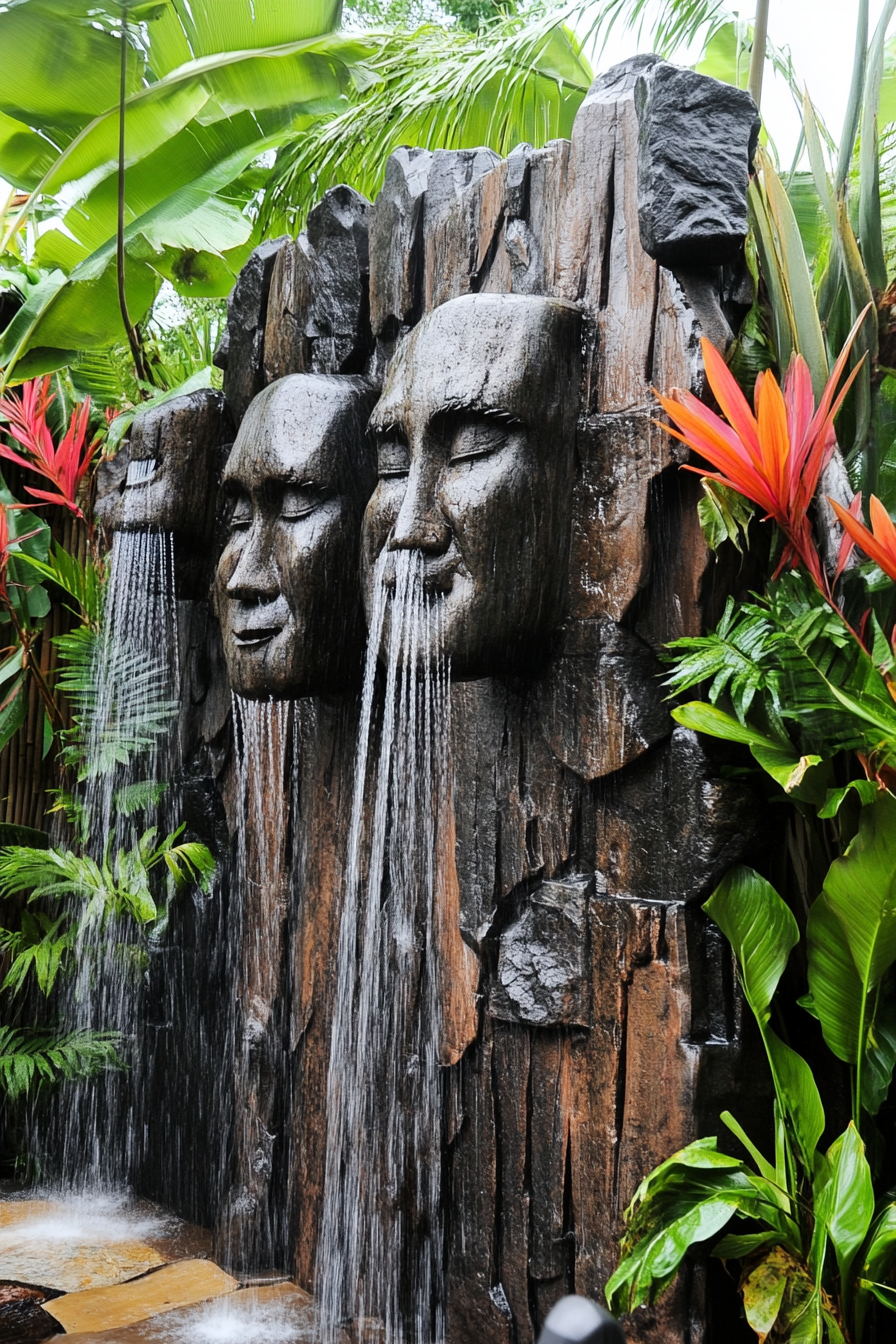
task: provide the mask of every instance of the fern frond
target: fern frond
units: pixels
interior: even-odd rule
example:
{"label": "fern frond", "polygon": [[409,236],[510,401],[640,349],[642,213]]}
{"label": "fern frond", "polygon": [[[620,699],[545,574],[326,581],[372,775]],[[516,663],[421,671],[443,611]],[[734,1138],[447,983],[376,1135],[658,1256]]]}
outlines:
{"label": "fern frond", "polygon": [[56,1036],[51,1032],[0,1027],[0,1090],[11,1101],[23,1095],[37,1082],[55,1083],[61,1080],[73,1081],[93,1077],[107,1069],[125,1067],[116,1049],[120,1041],[119,1033],[82,1030]]}
{"label": "fern frond", "polygon": [[747,603],[738,607],[730,597],[716,631],[702,637],[683,638],[669,643],[666,659],[675,663],[675,668],[664,683],[676,696],[703,682],[709,682],[708,699],[715,705],[723,695],[728,697],[739,721],[744,724],[757,693],[768,693],[775,713],[781,714],[779,677],[773,641],[775,625],[766,609]]}
{"label": "fern frond", "polygon": [[46,996],[52,989],[66,956],[74,942],[70,916],[66,913],[53,920],[48,914],[26,910],[22,912],[20,931],[0,929],[0,950],[10,953],[12,960],[1,987],[15,993],[23,987],[30,971],[34,974],[40,991]]}

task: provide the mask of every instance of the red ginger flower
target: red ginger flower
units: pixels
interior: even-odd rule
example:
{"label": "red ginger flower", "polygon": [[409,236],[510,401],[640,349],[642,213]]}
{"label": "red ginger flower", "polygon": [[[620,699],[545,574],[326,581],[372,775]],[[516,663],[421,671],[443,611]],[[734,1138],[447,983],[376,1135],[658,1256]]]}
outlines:
{"label": "red ginger flower", "polygon": [[68,429],[57,449],[46,421],[47,412],[55,397],[50,391],[50,376],[22,384],[21,398],[11,397],[0,399],[0,411],[7,419],[10,433],[24,449],[26,457],[0,441],[0,456],[36,473],[57,488],[53,492],[25,486],[27,493],[36,499],[61,505],[83,520],[84,516],[76,501],[78,488],[89,467],[100,441],[97,437],[90,444],[85,444],[90,407],[89,398],[73,409]]}
{"label": "red ginger flower", "polygon": [[756,381],[753,412],[721,355],[705,338],[701,343],[708,382],[728,423],[687,391],[677,390],[671,398],[655,394],[677,429],[662,426],[718,469],[714,474],[692,466],[685,467],[733,489],[759,506],[784,532],[787,542],[778,570],[802,560],[824,593],[829,586],[813,541],[808,511],[822,473],[830,461],[837,443],[832,423],[860,366],[852,372],[835,400],[834,393],[845,367],[855,336],[867,312],[867,308],[859,317],[833,369],[816,410],[809,368],[803,358],[795,352],[784,379],[783,392],[771,372],[761,373]]}
{"label": "red ginger flower", "polygon": [[[871,495],[869,509],[872,527],[870,531],[851,511],[844,508],[833,499],[829,500],[844,530],[852,539],[892,580],[896,581],[896,528],[885,507],[876,496]],[[859,504],[862,496],[856,496]]]}

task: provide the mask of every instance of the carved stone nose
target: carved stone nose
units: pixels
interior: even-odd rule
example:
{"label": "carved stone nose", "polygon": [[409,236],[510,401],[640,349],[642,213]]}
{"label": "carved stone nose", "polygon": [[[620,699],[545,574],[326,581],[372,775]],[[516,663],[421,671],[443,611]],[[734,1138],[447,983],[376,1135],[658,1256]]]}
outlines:
{"label": "carved stone nose", "polygon": [[392,536],[388,543],[388,550],[393,551],[418,549],[431,554],[442,554],[447,550],[451,539],[451,532],[446,523],[431,517],[417,517],[411,519],[407,524],[399,527],[402,520],[399,518]]}

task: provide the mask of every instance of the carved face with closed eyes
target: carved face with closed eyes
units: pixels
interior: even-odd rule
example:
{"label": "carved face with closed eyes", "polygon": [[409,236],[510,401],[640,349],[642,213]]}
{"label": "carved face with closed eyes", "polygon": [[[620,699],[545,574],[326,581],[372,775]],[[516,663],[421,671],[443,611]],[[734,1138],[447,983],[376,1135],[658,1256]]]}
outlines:
{"label": "carved face with closed eyes", "polygon": [[375,461],[365,425],[377,392],[363,379],[349,376],[291,375],[268,386],[251,402],[224,470],[223,485],[231,501],[229,536],[216,571],[215,599],[231,687],[244,698],[286,698],[338,692],[347,688],[359,672],[364,646],[363,612],[358,589],[359,531],[362,513],[375,482]]}
{"label": "carved face with closed eyes", "polygon": [[[562,618],[565,603],[581,362],[579,313],[572,305],[550,299],[508,295],[472,295],[453,300],[431,312],[415,328],[396,357],[371,421],[377,440],[379,481],[365,513],[361,563],[368,618],[374,605],[374,565],[382,550],[416,549],[423,553],[423,588],[443,601],[445,647],[455,676],[462,679],[531,671],[544,656],[549,635]],[[394,585],[394,568],[387,560],[383,582]],[[382,648],[389,637],[388,609]]]}

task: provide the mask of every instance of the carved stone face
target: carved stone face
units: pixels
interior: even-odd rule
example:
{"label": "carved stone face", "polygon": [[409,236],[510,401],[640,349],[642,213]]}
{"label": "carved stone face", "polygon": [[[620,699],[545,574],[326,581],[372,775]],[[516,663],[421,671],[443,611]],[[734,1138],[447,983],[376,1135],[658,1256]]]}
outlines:
{"label": "carved stone face", "polygon": [[[453,300],[429,313],[416,327],[396,357],[372,420],[378,443],[378,484],[365,513],[361,564],[368,618],[373,608],[374,565],[381,550],[419,549],[424,556],[424,588],[444,600],[445,645],[455,677],[466,678],[529,671],[544,653],[547,636],[563,617],[569,549],[570,513],[581,362],[579,313],[570,305],[550,299],[503,295],[474,295]],[[395,579],[387,561],[384,578],[387,588]],[[387,611],[384,647],[389,636]]]}
{"label": "carved stone face", "polygon": [[364,645],[363,615],[358,585],[359,533],[362,513],[376,478],[373,452],[366,435],[366,421],[377,393],[364,379],[344,376],[292,375],[270,384],[250,404],[225,467],[223,485],[232,502],[228,538],[216,571],[215,598],[231,687],[246,698],[288,698],[342,691],[358,673]]}

